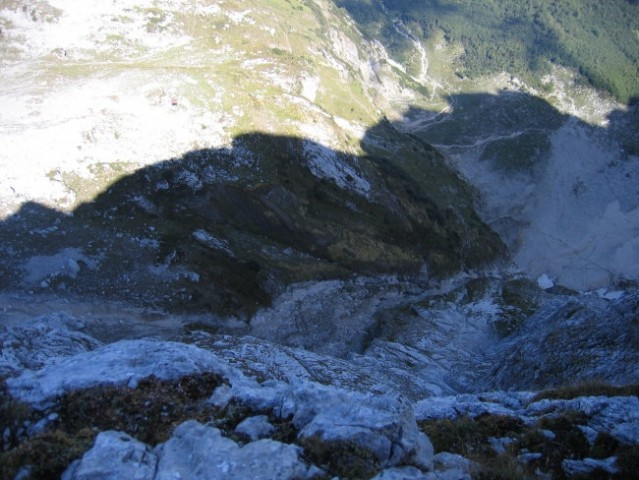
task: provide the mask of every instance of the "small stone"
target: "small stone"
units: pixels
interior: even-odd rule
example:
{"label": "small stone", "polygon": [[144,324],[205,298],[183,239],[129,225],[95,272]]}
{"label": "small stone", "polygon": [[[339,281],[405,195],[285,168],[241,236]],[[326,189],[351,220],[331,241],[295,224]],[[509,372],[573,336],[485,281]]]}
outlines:
{"label": "small stone", "polygon": [[232,391],[230,385],[224,384],[215,389],[215,390],[209,399],[208,402],[217,407],[222,408],[228,404],[232,398]]}
{"label": "small stone", "polygon": [[268,417],[264,415],[249,417],[236,426],[235,432],[248,436],[252,440],[270,437],[275,430],[274,426],[269,422]]}
{"label": "small stone", "polygon": [[520,462],[525,464],[535,460],[539,460],[543,457],[542,453],[535,452],[531,452],[529,453],[524,453],[520,455],[517,457]]}
{"label": "small stone", "polygon": [[465,474],[471,471],[471,469],[476,465],[471,460],[461,455],[448,452],[440,452],[434,456],[434,465],[437,470],[453,471],[457,471]]}
{"label": "small stone", "polygon": [[578,425],[577,427],[584,435],[591,446],[594,445],[595,442],[598,435],[598,432],[594,429],[588,426],[582,425]]}
{"label": "small stone", "polygon": [[384,470],[374,477],[372,480],[421,480],[425,478],[424,473],[420,470],[414,467],[392,467]]}
{"label": "small stone", "polygon": [[618,473],[618,470],[616,466],[616,457],[608,457],[610,458],[602,459],[585,458],[582,460],[573,460],[567,459],[562,462],[562,467],[567,476],[571,477],[576,476],[588,475],[598,470],[602,470],[610,474]]}
{"label": "small stone", "polygon": [[500,437],[502,438],[490,437],[489,442],[494,451],[498,454],[502,454],[506,452],[506,447],[514,441],[512,438],[508,437]]}
{"label": "small stone", "polygon": [[556,434],[553,432],[549,430],[545,429],[541,429],[540,432],[544,437],[548,439],[553,440],[556,438]]}
{"label": "small stone", "polygon": [[537,283],[539,287],[540,288],[546,290],[551,288],[554,286],[554,282],[549,278],[547,274],[544,273],[544,274],[537,278]]}

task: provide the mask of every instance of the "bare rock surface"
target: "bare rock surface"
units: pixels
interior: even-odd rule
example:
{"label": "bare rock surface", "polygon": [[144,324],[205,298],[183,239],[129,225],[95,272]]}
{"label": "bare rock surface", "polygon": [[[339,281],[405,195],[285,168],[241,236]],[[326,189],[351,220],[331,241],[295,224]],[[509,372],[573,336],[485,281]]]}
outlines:
{"label": "bare rock surface", "polygon": [[213,478],[226,479],[252,478],[257,479],[280,479],[305,478],[309,468],[301,459],[301,448],[268,439],[258,440],[242,446],[223,436],[219,430],[189,420],[177,428],[169,441],[154,450],[159,458],[156,480],[170,480],[176,478],[190,478],[196,480],[204,480]]}
{"label": "bare rock surface", "polygon": [[107,431],[99,433],[92,448],[84,454],[81,460],[74,462],[62,476],[62,480],[114,480],[119,479],[154,480],[156,472],[158,459],[148,446],[121,432],[113,431]]}

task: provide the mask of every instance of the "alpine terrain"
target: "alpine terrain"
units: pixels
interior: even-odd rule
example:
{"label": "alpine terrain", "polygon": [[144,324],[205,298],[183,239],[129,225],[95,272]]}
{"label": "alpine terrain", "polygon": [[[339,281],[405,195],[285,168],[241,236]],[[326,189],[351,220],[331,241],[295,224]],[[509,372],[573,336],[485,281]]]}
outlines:
{"label": "alpine terrain", "polygon": [[639,478],[639,5],[636,1],[402,0],[101,0],[0,0],[0,479],[361,479],[396,480]]}

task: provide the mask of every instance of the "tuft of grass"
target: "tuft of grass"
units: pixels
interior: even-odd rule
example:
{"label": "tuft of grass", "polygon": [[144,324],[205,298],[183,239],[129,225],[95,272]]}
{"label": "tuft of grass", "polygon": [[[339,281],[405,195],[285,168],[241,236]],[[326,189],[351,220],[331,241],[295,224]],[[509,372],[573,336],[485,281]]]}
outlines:
{"label": "tuft of grass", "polygon": [[13,478],[47,480],[57,480],[71,462],[81,457],[91,446],[97,433],[89,429],[84,429],[72,435],[60,430],[56,430],[37,435],[24,441],[16,448],[0,454],[0,478],[7,479]]}
{"label": "tuft of grass", "polygon": [[216,414],[216,410],[205,403],[215,388],[222,384],[222,378],[215,374],[206,373],[195,376],[186,376],[174,381],[162,381],[154,377],[150,377],[141,381],[135,389],[116,386],[107,386],[72,392],[60,398],[56,410],[60,417],[60,423],[68,432],[77,432],[88,425],[101,431],[113,429],[125,432],[143,442],[153,445],[166,441],[170,436],[174,427],[188,419],[207,421]]}
{"label": "tuft of grass", "polygon": [[495,453],[489,445],[488,439],[492,437],[508,437],[517,435],[524,431],[524,425],[522,421],[513,417],[494,415],[483,415],[474,419],[466,416],[459,417],[455,419],[441,419],[419,423],[420,428],[428,435],[433,445],[435,452],[450,452],[465,455],[477,455],[494,457]]}
{"label": "tuft of grass", "polygon": [[477,465],[471,472],[473,480],[527,480],[537,478],[529,473],[522,464],[511,454],[506,453],[497,456],[487,463]]}
{"label": "tuft of grass", "polygon": [[[0,455],[0,479],[16,478],[19,472],[22,479],[57,479],[72,461],[82,456],[91,446],[95,437],[100,431],[111,430],[123,431],[143,442],[152,445],[167,441],[175,426],[190,418],[206,422],[220,414],[219,410],[205,402],[214,389],[223,382],[218,375],[206,373],[200,375],[186,376],[173,381],[162,381],[154,377],[146,378],[134,389],[116,386],[105,386],[67,393],[58,399],[55,406],[45,412],[36,412],[28,406],[13,399],[6,391],[6,386],[2,385],[0,394],[0,432],[10,432],[5,441],[3,436],[2,451]],[[40,433],[29,436],[28,427],[52,414],[57,414]]]}
{"label": "tuft of grass", "polygon": [[617,459],[616,463],[620,471],[618,476],[627,480],[635,480],[639,479],[639,445],[634,445],[622,449],[616,452]]}
{"label": "tuft of grass", "polygon": [[371,451],[363,448],[353,442],[341,441],[329,441],[323,440],[318,434],[310,437],[302,439],[300,443],[304,449],[306,455],[311,462],[327,470],[329,474],[343,478],[349,479],[370,478],[378,472],[380,468],[379,462],[374,456]]}
{"label": "tuft of grass", "polygon": [[536,394],[532,401],[537,401],[545,399],[558,399],[569,400],[584,396],[607,396],[611,397],[626,396],[634,396],[639,397],[639,384],[633,384],[622,386],[611,385],[600,380],[595,379],[590,381],[586,381],[575,384],[542,391]]}
{"label": "tuft of grass", "polygon": [[4,379],[0,379],[0,432],[3,432],[0,436],[0,451],[4,452],[17,446],[24,435],[24,425],[32,421],[33,412],[30,406],[15,399],[9,394]]}

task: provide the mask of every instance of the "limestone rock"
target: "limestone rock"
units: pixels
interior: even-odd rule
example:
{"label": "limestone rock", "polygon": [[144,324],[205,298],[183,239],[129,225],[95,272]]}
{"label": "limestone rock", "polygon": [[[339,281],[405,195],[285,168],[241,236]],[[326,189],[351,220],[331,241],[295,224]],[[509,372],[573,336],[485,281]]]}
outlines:
{"label": "limestone rock", "polygon": [[43,315],[30,322],[18,325],[6,327],[0,325],[0,376],[20,372],[25,369],[36,369],[48,364],[56,363],[67,357],[100,347],[101,343],[88,335],[82,332],[83,323],[67,313],[56,312]]}
{"label": "limestone rock", "polygon": [[129,340],[113,343],[93,351],[79,354],[37,371],[25,371],[21,376],[7,380],[7,385],[14,396],[39,408],[44,408],[50,400],[69,391],[106,384],[136,386],[138,381],[153,375],[161,379],[174,379],[182,376],[205,371],[222,373],[226,367],[211,353],[190,345],[172,342],[162,342],[142,340]]}
{"label": "limestone rock", "polygon": [[590,475],[597,471],[602,471],[610,474],[614,474],[618,472],[618,470],[615,465],[616,459],[615,457],[611,457],[604,459],[600,459],[586,458],[582,460],[577,460],[567,459],[563,461],[562,466],[566,474],[569,478],[574,477],[578,477]]}
{"label": "limestone rock", "polygon": [[393,398],[389,395],[368,395],[323,387],[318,385],[308,385],[303,389],[297,391],[297,408],[293,421],[294,425],[301,429],[299,436],[309,455],[316,456],[328,451],[353,450],[353,455],[365,459],[375,466],[389,467],[401,464],[410,464],[425,470],[433,469],[433,448],[427,436],[418,430],[410,403],[401,397]]}
{"label": "limestone rock", "polygon": [[269,480],[307,477],[308,467],[300,460],[301,448],[266,439],[250,443],[242,447],[230,439],[223,437],[218,429],[203,425],[191,419],[179,426],[170,440],[155,449],[155,453],[159,456],[158,473],[154,480],[172,480],[178,478],[188,478],[192,480],[207,480],[213,478],[221,480],[247,478],[259,480]]}
{"label": "limestone rock", "polygon": [[244,434],[252,440],[256,440],[268,437],[273,433],[274,429],[273,425],[268,421],[268,417],[264,415],[257,415],[259,416],[250,417],[241,422],[235,429],[236,433]]}
{"label": "limestone rock", "polygon": [[569,297],[551,302],[543,307],[525,323],[520,331],[498,347],[496,354],[491,359],[494,367],[485,380],[495,389],[541,389],[596,378],[615,384],[639,383],[639,371],[635,368],[639,361],[639,352],[636,347],[639,336],[639,324],[636,319],[639,311],[639,293],[629,293],[618,299],[609,301],[591,296]]}
{"label": "limestone rock", "polygon": [[99,434],[96,439],[93,447],[79,460],[73,463],[62,476],[62,480],[119,480],[123,479],[140,480],[154,480],[158,459],[148,446],[123,433],[115,431],[107,431]]}

